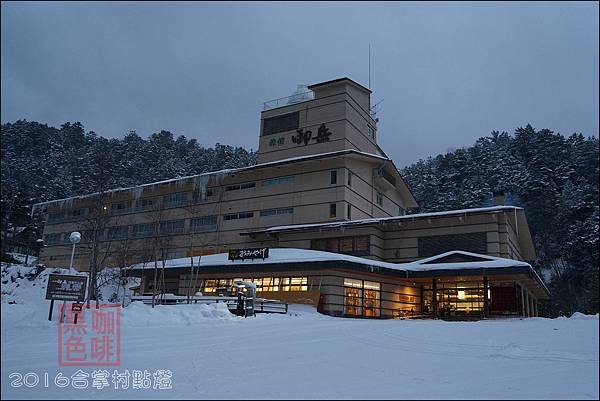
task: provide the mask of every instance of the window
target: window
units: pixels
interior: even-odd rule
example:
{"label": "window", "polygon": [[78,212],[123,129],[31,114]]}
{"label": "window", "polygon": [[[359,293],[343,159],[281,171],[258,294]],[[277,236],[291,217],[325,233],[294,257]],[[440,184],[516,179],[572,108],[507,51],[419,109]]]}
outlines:
{"label": "window", "polygon": [[354,279],[344,278],[344,314],[353,316],[380,317],[380,283],[378,282],[365,281]]}
{"label": "window", "polygon": [[228,214],[224,215],[224,220],[235,220],[240,219],[253,218],[255,213],[251,212],[239,212],[241,213],[236,213]]}
{"label": "window", "polygon": [[347,204],[347,219],[351,220],[351,204]]}
{"label": "window", "polygon": [[214,192],[212,188],[201,188],[199,187],[194,190],[193,197],[195,201],[205,201],[210,197],[214,195]]}
{"label": "window", "polygon": [[354,255],[355,256],[365,256],[369,255],[369,248],[370,243],[369,236],[356,236],[354,237],[343,237],[335,238],[315,239],[311,240],[311,249]]}
{"label": "window", "polygon": [[369,124],[368,129],[368,136],[373,139],[375,139],[375,131]]}
{"label": "window", "polygon": [[44,244],[47,245],[56,245],[66,243],[68,242],[63,239],[63,233],[54,233],[52,234],[48,234],[44,236]]}
{"label": "window", "polygon": [[57,212],[53,213],[49,213],[47,222],[50,223],[60,222],[65,220],[65,213],[63,212]]}
{"label": "window", "polygon": [[283,184],[287,183],[291,183],[295,181],[295,176],[286,176],[284,177],[280,177],[264,180],[262,182],[262,186],[267,186]]}
{"label": "window", "polygon": [[112,214],[122,214],[127,213],[131,211],[131,201],[125,201],[123,202],[112,203],[111,206],[111,210]]}
{"label": "window", "polygon": [[173,259],[177,259],[184,258],[186,255],[184,251],[178,250],[172,250],[167,252],[166,257],[167,260]]}
{"label": "window", "polygon": [[337,170],[332,170],[330,173],[330,184],[336,184],[337,182]]}
{"label": "window", "polygon": [[382,194],[379,192],[377,192],[376,197],[376,202],[379,206],[383,206],[383,194]]}
{"label": "window", "polygon": [[152,209],[155,204],[155,200],[153,199],[139,199],[136,203],[136,211],[142,211]]}
{"label": "window", "polygon": [[255,283],[257,292],[291,291],[308,291],[308,277],[259,277],[257,278],[245,278],[223,279],[208,279],[204,280],[202,290],[203,293],[215,293],[217,288],[226,288],[232,292],[233,281],[245,281]]}
{"label": "window", "polygon": [[231,191],[245,189],[251,188],[255,188],[256,184],[255,182],[249,182],[251,183],[247,183],[230,185],[226,187],[226,191]]}
{"label": "window", "polygon": [[187,204],[188,202],[188,197],[189,193],[185,192],[181,192],[183,193],[178,193],[168,194],[163,196],[163,206],[166,208],[182,206]]}
{"label": "window", "polygon": [[79,208],[81,209],[76,209],[72,210],[70,214],[72,218],[77,219],[85,217],[88,213],[88,209],[86,208]]}
{"label": "window", "polygon": [[348,172],[348,179],[347,184],[348,186],[352,186],[352,177],[353,173],[349,171]]}
{"label": "window", "polygon": [[331,218],[335,218],[336,216],[336,204],[334,203],[332,204],[330,204],[330,208],[329,217]]}
{"label": "window", "polygon": [[273,209],[261,210],[260,212],[260,216],[263,217],[279,215],[293,214],[293,208],[279,208],[277,209]]}
{"label": "window", "polygon": [[399,206],[399,215],[401,216],[405,215],[405,209],[401,206]]}
{"label": "window", "polygon": [[107,236],[106,238],[110,240],[115,239],[123,239],[127,238],[128,234],[128,226],[118,226],[116,227],[111,227],[108,229]]}
{"label": "window", "polygon": [[283,132],[295,130],[299,128],[299,112],[294,112],[274,117],[268,118],[263,121],[263,130],[262,135],[264,136],[278,133]]}
{"label": "window", "polygon": [[140,237],[151,236],[155,234],[156,230],[156,224],[154,223],[150,223],[146,224],[142,224],[134,225],[133,228],[132,235],[135,237]]}
{"label": "window", "polygon": [[161,234],[172,234],[183,233],[184,231],[184,220],[182,219],[180,220],[173,220],[160,222],[160,230]]}
{"label": "window", "polygon": [[473,233],[446,235],[432,236],[422,237],[418,238],[418,253],[419,257],[427,257],[436,255],[453,250],[460,250],[464,251],[484,254],[487,253],[487,234],[484,232],[476,232],[478,233]]}
{"label": "window", "polygon": [[217,226],[217,216],[206,216],[203,217],[192,219],[191,224],[191,228],[192,232],[199,232],[216,230]]}

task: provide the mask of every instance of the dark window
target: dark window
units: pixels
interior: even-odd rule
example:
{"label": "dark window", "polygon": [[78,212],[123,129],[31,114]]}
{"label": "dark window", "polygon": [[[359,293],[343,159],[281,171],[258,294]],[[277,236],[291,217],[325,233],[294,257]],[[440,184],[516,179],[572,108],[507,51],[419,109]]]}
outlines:
{"label": "dark window", "polygon": [[67,241],[69,240],[65,240],[63,236],[63,233],[56,233],[52,234],[46,234],[44,237],[44,245],[56,245],[69,242]]}
{"label": "dark window", "polygon": [[348,184],[346,185],[351,186],[352,186],[352,174],[353,176],[352,172],[348,171]]}
{"label": "dark window", "polygon": [[139,199],[137,202],[136,206],[136,210],[139,211],[148,210],[152,208],[155,203],[155,199]]}
{"label": "dark window", "polygon": [[224,220],[233,220],[251,218],[254,216],[254,212],[239,212],[241,213],[236,213],[228,214],[224,215]]}
{"label": "dark window", "polygon": [[484,254],[487,253],[487,237],[485,232],[479,232],[477,233],[473,233],[435,236],[422,237],[418,238],[418,247],[419,257],[428,257],[454,250],[460,250],[464,251]]}
{"label": "dark window", "polygon": [[334,203],[335,204],[330,204],[330,218],[335,218],[336,216],[336,204]]}
{"label": "dark window", "polygon": [[134,237],[142,237],[151,236],[155,234],[156,230],[156,224],[154,223],[149,223],[147,224],[142,224],[134,225],[133,227],[133,231],[132,233]]}
{"label": "dark window", "polygon": [[299,112],[291,113],[279,116],[268,118],[263,121],[263,136],[274,134],[281,132],[291,131],[299,128]]}
{"label": "dark window", "polygon": [[256,184],[255,182],[251,182],[247,183],[230,185],[226,187],[226,191],[231,191],[244,189],[255,188]]}
{"label": "dark window", "polygon": [[347,206],[347,218],[350,219],[351,219],[351,206],[349,203]]}
{"label": "dark window", "polygon": [[120,226],[116,227],[109,227],[107,235],[107,239],[111,240],[114,239],[123,239],[127,238],[128,232],[128,226]]}
{"label": "dark window", "polygon": [[377,192],[376,197],[376,202],[379,206],[383,206],[383,194],[382,194],[379,192]]}
{"label": "dark window", "polygon": [[160,232],[164,234],[170,234],[183,233],[184,231],[184,220],[182,219],[180,220],[173,220],[160,222]]}
{"label": "dark window", "polygon": [[183,206],[187,204],[188,204],[188,194],[189,193],[186,192],[182,193],[176,193],[165,195],[163,197],[163,206],[166,208]]}
{"label": "dark window", "polygon": [[328,238],[324,239],[315,239],[311,240],[311,249],[337,253],[340,253],[358,256],[365,256],[369,255],[369,236],[359,236],[355,237]]}
{"label": "dark window", "polygon": [[111,208],[112,214],[121,214],[130,212],[131,208],[131,201],[123,201],[125,202],[112,203]]}
{"label": "dark window", "polygon": [[334,170],[330,172],[330,183],[332,184],[336,184],[337,182],[337,172],[338,171]]}

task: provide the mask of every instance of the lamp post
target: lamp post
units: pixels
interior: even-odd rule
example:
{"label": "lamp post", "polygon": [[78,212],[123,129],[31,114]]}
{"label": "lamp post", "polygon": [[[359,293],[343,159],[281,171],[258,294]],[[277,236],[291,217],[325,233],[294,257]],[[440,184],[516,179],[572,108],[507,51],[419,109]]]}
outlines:
{"label": "lamp post", "polygon": [[[70,262],[69,270],[71,270],[72,269],[76,244],[80,242],[81,240],[81,233],[80,233],[76,231],[70,234],[69,241],[73,244]],[[60,322],[63,323],[65,314],[66,301],[63,301],[63,303]]]}
{"label": "lamp post", "polygon": [[73,244],[72,251],[69,268],[70,270],[72,269],[74,257],[75,249],[76,244],[80,242],[81,240],[81,235],[80,233],[75,231],[70,234],[69,241]]}

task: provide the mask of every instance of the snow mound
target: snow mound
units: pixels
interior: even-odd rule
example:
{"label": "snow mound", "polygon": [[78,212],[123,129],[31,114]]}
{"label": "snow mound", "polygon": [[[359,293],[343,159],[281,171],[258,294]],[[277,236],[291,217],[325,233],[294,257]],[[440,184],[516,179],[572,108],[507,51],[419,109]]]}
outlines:
{"label": "snow mound", "polygon": [[599,318],[599,314],[591,315],[587,315],[579,312],[575,312],[570,318],[570,319],[577,320],[598,320]]}
{"label": "snow mound", "polygon": [[148,327],[153,326],[187,326],[208,320],[235,320],[239,318],[230,313],[225,303],[205,304],[156,305],[153,309],[150,305],[139,302],[133,302],[127,307],[122,309],[121,316],[121,322],[122,326],[128,326],[137,327],[144,326]]}

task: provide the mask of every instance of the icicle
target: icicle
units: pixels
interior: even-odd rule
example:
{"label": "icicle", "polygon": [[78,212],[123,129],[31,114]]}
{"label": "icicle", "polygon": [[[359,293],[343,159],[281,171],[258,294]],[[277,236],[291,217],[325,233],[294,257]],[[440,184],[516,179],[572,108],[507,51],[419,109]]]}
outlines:
{"label": "icicle", "polygon": [[129,189],[129,193],[132,197],[134,200],[138,200],[141,196],[144,188],[141,186],[137,186],[139,187],[136,187]]}

